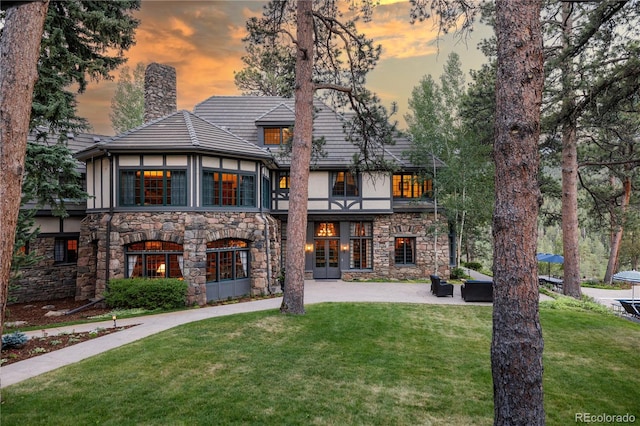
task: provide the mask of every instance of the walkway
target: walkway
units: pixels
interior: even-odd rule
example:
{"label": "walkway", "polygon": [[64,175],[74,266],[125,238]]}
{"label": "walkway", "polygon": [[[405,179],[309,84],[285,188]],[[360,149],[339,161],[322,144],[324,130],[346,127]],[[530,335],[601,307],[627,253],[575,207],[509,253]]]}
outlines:
{"label": "walkway", "polygon": [[[139,325],[127,329],[9,365],[0,368],[0,389],[27,379],[82,360],[109,350],[183,324],[210,318],[240,313],[279,309],[282,299],[280,297],[234,304],[207,307],[169,313],[117,320],[117,325],[122,326],[134,324]],[[378,302],[473,305],[490,306],[485,302],[473,302],[465,303],[461,297],[459,285],[454,286],[454,297],[436,297],[430,293],[430,284],[380,283],[369,283],[346,282],[339,280],[305,281],[305,305],[324,302]],[[113,320],[102,322],[47,329],[49,336],[71,331],[84,332],[99,328],[109,328],[113,326]],[[30,336],[40,336],[42,331],[34,331],[25,333]],[[548,296],[541,295],[541,300]]]}

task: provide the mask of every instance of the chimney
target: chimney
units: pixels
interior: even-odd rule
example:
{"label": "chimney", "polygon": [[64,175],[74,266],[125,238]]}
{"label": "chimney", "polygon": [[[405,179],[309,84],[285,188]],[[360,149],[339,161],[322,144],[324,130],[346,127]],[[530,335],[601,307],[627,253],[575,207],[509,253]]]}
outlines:
{"label": "chimney", "polygon": [[145,73],[144,90],[144,122],[146,123],[165,116],[177,111],[176,76],[176,71],[174,67],[169,66],[156,63],[152,63],[147,66]]}

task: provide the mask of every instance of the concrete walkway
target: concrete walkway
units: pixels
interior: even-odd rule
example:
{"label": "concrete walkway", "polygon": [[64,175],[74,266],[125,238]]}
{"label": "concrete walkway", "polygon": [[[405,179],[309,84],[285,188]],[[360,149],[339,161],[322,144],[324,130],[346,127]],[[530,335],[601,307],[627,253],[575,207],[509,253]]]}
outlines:
{"label": "concrete walkway", "polygon": [[[0,367],[0,389],[30,378],[82,360],[109,350],[183,324],[210,318],[240,313],[279,309],[282,297],[248,302],[200,308],[163,314],[116,320],[117,326],[138,324],[128,329],[83,342],[75,345],[5,366]],[[465,303],[461,297],[460,286],[455,284],[453,297],[437,297],[431,294],[429,284],[383,283],[357,283],[338,280],[305,281],[305,304],[328,302],[378,302],[473,305],[490,306],[488,302],[473,302]],[[101,328],[113,328],[113,320],[101,322],[46,329],[47,335],[55,335],[66,332],[83,332]],[[33,331],[25,333],[30,337],[42,335],[42,331]],[[483,276],[473,277],[475,279],[492,278]],[[548,297],[541,294],[541,300]]]}

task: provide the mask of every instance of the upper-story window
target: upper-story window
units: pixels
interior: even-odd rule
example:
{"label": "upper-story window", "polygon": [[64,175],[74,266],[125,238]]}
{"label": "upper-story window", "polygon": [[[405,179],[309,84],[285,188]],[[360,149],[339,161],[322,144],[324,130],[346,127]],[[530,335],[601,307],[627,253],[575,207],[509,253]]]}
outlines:
{"label": "upper-story window", "polygon": [[282,191],[286,190],[287,192],[290,188],[290,173],[287,171],[279,171],[278,174],[278,189]]}
{"label": "upper-story window", "polygon": [[432,198],[432,180],[426,180],[421,178],[415,174],[409,173],[398,173],[393,175],[393,198],[400,198],[413,199],[425,197]]}
{"label": "upper-story window", "polygon": [[287,143],[293,134],[291,127],[266,127],[263,129],[264,143],[266,145],[281,145]]}
{"label": "upper-story window", "polygon": [[203,175],[202,189],[203,191],[203,206],[222,206],[224,207],[233,206],[256,207],[256,175],[204,170]]}
{"label": "upper-story window", "polygon": [[266,208],[267,209],[271,209],[271,191],[270,184],[271,186],[270,180],[268,177],[264,176],[262,178],[261,197],[262,195],[262,207]]}
{"label": "upper-story window", "polygon": [[359,176],[347,171],[342,172],[331,172],[331,189],[333,197],[357,197],[360,195],[359,186]]}
{"label": "upper-story window", "polygon": [[186,170],[144,170],[137,169],[133,170],[120,170],[120,205],[125,206],[185,206],[187,203],[187,181]]}

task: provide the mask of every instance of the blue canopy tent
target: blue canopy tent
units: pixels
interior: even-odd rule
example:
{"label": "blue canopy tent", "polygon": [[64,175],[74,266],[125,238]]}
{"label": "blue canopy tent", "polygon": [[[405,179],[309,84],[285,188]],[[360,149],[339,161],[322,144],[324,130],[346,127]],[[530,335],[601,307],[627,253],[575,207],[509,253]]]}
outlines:
{"label": "blue canopy tent", "polygon": [[548,263],[548,275],[551,279],[551,275],[550,271],[551,267],[551,263],[563,264],[564,263],[564,259],[562,255],[554,254],[542,253],[538,253],[536,256],[538,262],[544,262]]}

